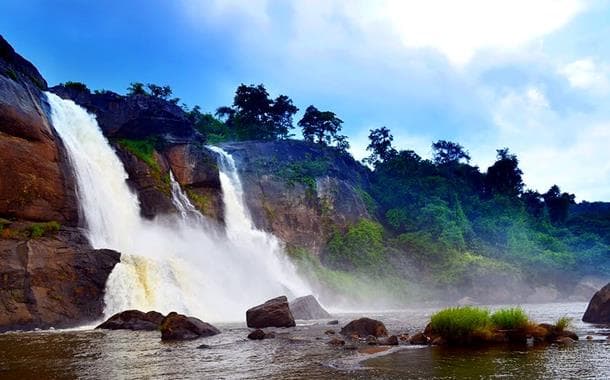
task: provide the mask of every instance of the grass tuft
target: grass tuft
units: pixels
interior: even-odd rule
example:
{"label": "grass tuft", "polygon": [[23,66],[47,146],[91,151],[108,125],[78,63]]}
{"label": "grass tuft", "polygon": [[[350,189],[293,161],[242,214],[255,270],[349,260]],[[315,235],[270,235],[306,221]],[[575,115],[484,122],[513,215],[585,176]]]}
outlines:
{"label": "grass tuft", "polygon": [[505,330],[518,329],[522,329],[528,327],[529,319],[523,309],[519,307],[503,309],[498,310],[491,315],[491,321],[495,328]]}
{"label": "grass tuft", "polygon": [[31,238],[38,238],[50,233],[56,232],[60,229],[61,225],[56,221],[49,221],[51,222],[39,223],[34,223],[30,225],[27,229]]}
{"label": "grass tuft", "polygon": [[490,310],[474,307],[466,306],[464,307],[453,307],[442,310],[432,315],[430,325],[431,329],[445,339],[451,341],[458,340],[480,335],[486,335],[485,332],[489,331],[491,327]]}
{"label": "grass tuft", "polygon": [[561,317],[556,321],[555,326],[557,330],[561,332],[567,329],[571,326],[572,320],[573,319],[566,316],[562,317]]}

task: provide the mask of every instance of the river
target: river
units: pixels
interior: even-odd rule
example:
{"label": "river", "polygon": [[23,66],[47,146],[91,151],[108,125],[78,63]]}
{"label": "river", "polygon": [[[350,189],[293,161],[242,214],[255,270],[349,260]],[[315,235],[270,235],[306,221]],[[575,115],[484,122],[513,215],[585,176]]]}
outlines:
{"label": "river", "polygon": [[[0,334],[0,378],[5,379],[221,379],[248,378],[287,379],[396,378],[414,379],[489,378],[539,379],[610,379],[610,328],[582,323],[580,319],[586,307],[585,303],[524,305],[530,317],[539,322],[552,322],[563,316],[573,317],[573,328],[580,337],[580,341],[569,347],[554,345],[543,347],[511,347],[472,350],[402,345],[383,352],[373,354],[328,346],[329,337],[324,332],[329,329],[339,330],[340,326],[357,317],[366,316],[382,320],[391,333],[416,332],[422,330],[435,308],[379,312],[332,313],[340,320],[339,326],[328,326],[325,321],[301,322],[291,329],[275,329],[277,338],[260,341],[251,341],[245,338],[249,332],[244,323],[215,324],[223,331],[220,335],[191,341],[171,343],[161,342],[159,332],[101,331],[88,327],[72,330],[24,332],[11,332]],[[204,343],[210,348],[196,348]],[[586,335],[591,335],[593,340],[585,340]]]}

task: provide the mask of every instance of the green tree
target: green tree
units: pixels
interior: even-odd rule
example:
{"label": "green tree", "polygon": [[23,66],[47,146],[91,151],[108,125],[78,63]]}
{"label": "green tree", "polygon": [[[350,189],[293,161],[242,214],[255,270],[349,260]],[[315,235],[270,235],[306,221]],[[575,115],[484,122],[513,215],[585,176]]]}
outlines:
{"label": "green tree", "polygon": [[449,141],[443,140],[439,140],[432,144],[432,148],[434,157],[434,162],[437,164],[451,164],[458,163],[463,160],[469,162],[471,158],[468,152],[459,144]]}
{"label": "green tree", "polygon": [[550,220],[554,223],[562,223],[566,221],[570,205],[575,203],[575,194],[570,194],[565,192],[561,193],[560,189],[557,185],[553,185],[543,196],[544,201],[548,211]]}
{"label": "green tree", "polygon": [[128,96],[139,95],[147,95],[147,93],[145,89],[144,84],[140,82],[132,82],[128,88],[127,87],[127,92]]}
{"label": "green tree", "polygon": [[370,156],[364,160],[371,164],[375,164],[380,161],[385,161],[396,156],[398,152],[392,147],[393,137],[388,128],[384,127],[370,130],[369,138],[370,142],[366,149],[367,151],[371,151]]}
{"label": "green tree", "polygon": [[519,162],[515,154],[510,154],[508,148],[506,148],[497,150],[497,160],[492,166],[488,168],[485,178],[486,189],[491,195],[496,193],[515,197],[522,193],[524,185],[522,178],[523,173],[518,166]]}
{"label": "green tree", "polygon": [[330,145],[339,138],[339,141],[346,141],[346,137],[338,134],[338,133],[342,128],[343,121],[336,116],[332,111],[321,111],[311,104],[306,110],[302,118],[298,123],[301,128],[305,141],[314,142],[326,145]]}

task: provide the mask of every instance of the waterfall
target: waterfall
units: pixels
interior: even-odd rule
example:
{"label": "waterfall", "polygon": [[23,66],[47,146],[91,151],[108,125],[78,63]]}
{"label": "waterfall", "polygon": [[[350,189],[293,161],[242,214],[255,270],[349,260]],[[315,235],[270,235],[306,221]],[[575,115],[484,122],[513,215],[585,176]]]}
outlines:
{"label": "waterfall", "polygon": [[102,133],[95,118],[70,100],[64,100],[48,92],[52,124],[64,143],[76,177],[79,203],[86,226],[86,234],[93,247],[114,249],[122,253],[121,259],[108,278],[104,300],[106,316],[128,309],[155,310],[164,313],[176,311],[193,315],[211,321],[244,320],[246,308],[281,294],[293,297],[312,293],[308,285],[297,275],[294,267],[283,254],[281,245],[275,237],[254,227],[244,202],[243,193],[237,169],[230,155],[218,148],[212,148],[220,157],[220,174],[225,210],[226,236],[214,234],[207,221],[194,207],[170,173],[172,201],[180,213],[151,221],[140,218],[138,198],[126,185],[127,173],[112,147]]}

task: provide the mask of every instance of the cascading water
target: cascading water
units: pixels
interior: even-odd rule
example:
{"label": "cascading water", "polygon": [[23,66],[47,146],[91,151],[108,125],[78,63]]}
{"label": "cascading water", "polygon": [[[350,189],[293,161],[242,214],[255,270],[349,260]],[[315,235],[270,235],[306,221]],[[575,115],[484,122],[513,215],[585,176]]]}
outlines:
{"label": "cascading water", "polygon": [[96,248],[109,248],[122,252],[121,261],[112,272],[107,282],[105,299],[107,316],[126,309],[155,310],[165,313],[173,310],[194,315],[212,321],[243,320],[246,308],[278,295],[298,296],[312,293],[306,283],[300,279],[292,265],[281,252],[281,246],[275,237],[254,228],[244,203],[243,193],[235,165],[230,155],[218,148],[211,148],[220,155],[220,173],[226,217],[226,237],[212,233],[209,222],[195,209],[170,173],[173,202],[181,214],[151,221],[140,218],[137,196],[132,193],[125,182],[127,175],[121,162],[99,128],[94,117],[72,101],[64,100],[48,92],[52,122],[65,145],[76,175],[79,201],[91,244]]}

